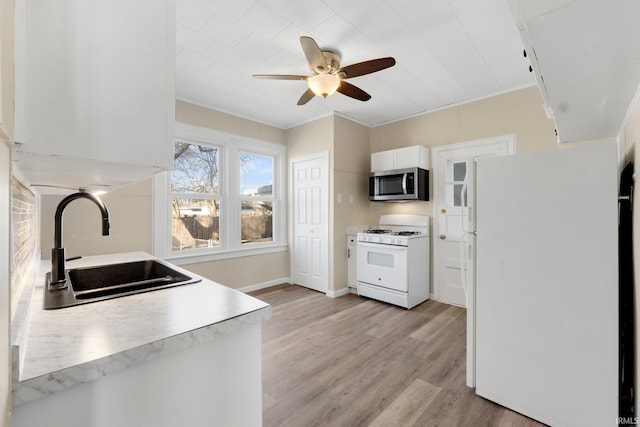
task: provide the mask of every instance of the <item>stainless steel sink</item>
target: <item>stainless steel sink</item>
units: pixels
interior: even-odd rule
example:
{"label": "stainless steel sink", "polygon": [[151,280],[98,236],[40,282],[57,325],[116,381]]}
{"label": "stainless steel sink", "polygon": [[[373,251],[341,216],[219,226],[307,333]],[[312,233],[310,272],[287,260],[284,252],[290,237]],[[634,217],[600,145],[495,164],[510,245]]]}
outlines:
{"label": "stainless steel sink", "polygon": [[198,282],[201,278],[194,278],[176,270],[160,260],[147,260],[140,261],[66,270],[66,282],[67,286],[62,288],[58,285],[50,286],[50,274],[47,275],[47,282],[44,292],[44,309],[55,309],[114,298],[176,286]]}

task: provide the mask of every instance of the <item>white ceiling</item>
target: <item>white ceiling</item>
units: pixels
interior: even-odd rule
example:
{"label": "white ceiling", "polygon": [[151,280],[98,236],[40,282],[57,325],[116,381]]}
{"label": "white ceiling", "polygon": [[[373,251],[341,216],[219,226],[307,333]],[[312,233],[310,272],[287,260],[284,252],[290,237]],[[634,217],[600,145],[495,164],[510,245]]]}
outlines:
{"label": "white ceiling", "polygon": [[[535,84],[534,76],[528,71],[529,63],[522,55],[523,45],[506,0],[186,0],[177,0],[176,98],[282,128],[289,128],[334,113],[363,124],[373,126]],[[348,81],[369,93],[373,98],[365,103],[337,93],[325,99],[317,97],[302,107],[295,104],[307,87],[305,81],[264,80],[252,78],[252,74],[311,74],[299,41],[301,34],[313,37],[321,47],[341,52],[343,66],[378,57],[393,56],[398,63],[393,67],[370,75],[353,78]]]}

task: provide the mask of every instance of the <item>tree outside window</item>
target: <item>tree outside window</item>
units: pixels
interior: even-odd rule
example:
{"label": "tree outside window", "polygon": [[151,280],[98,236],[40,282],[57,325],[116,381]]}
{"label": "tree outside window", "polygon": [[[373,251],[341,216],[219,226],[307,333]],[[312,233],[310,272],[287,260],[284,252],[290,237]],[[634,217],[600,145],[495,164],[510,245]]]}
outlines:
{"label": "tree outside window", "polygon": [[[221,215],[229,215],[229,206],[224,204],[227,199],[221,193],[220,177],[225,176],[220,163],[222,147],[177,141],[174,145],[174,168],[171,176],[172,248],[173,252],[207,248],[216,248],[221,246],[221,241],[230,237],[220,235]],[[274,197],[273,181],[275,157],[238,150],[236,159],[237,165],[234,172],[239,174],[239,187],[231,200],[239,204],[240,228],[240,245],[273,242],[274,227],[273,223]]]}
{"label": "tree outside window", "polygon": [[199,248],[216,247],[220,245],[220,203],[219,184],[220,164],[219,159],[220,149],[215,147],[199,145],[176,141],[174,147],[174,168],[171,181],[172,205],[172,251],[179,251]]}

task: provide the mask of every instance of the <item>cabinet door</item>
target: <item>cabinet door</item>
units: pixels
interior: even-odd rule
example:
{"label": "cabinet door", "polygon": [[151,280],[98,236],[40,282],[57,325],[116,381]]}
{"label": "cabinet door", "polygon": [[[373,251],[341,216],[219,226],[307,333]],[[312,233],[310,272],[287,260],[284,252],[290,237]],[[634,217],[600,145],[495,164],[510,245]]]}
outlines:
{"label": "cabinet door", "polygon": [[392,170],[395,169],[394,164],[395,162],[394,157],[393,150],[389,150],[387,151],[379,152],[371,154],[371,170],[372,172]]}
{"label": "cabinet door", "polygon": [[429,169],[429,148],[417,145],[391,150],[384,151],[371,154],[371,170],[372,172],[419,167],[423,169]]}
{"label": "cabinet door", "polygon": [[171,150],[175,117],[175,0],[114,0],[89,2],[70,0],[27,0],[16,12],[16,35],[24,39],[16,46],[16,122],[15,137],[23,152],[117,163],[151,165],[167,169],[171,167]]}
{"label": "cabinet door", "polygon": [[411,146],[394,150],[395,160],[394,169],[403,169],[408,168],[417,167],[419,162],[419,146]]}
{"label": "cabinet door", "polygon": [[429,149],[426,147],[417,145],[419,146],[412,146],[394,150],[395,154],[395,168],[398,169],[417,167],[424,169],[429,169]]}

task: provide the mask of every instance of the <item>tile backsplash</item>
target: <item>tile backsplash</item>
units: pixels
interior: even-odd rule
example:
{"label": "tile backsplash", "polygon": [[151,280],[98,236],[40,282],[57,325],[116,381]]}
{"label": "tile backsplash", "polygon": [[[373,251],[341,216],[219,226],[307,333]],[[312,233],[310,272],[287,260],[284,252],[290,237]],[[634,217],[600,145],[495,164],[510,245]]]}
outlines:
{"label": "tile backsplash", "polygon": [[11,316],[15,314],[16,306],[24,289],[32,282],[36,270],[37,226],[37,198],[31,191],[14,177],[12,177],[11,196],[11,242],[12,246],[11,261],[11,295],[12,307]]}

